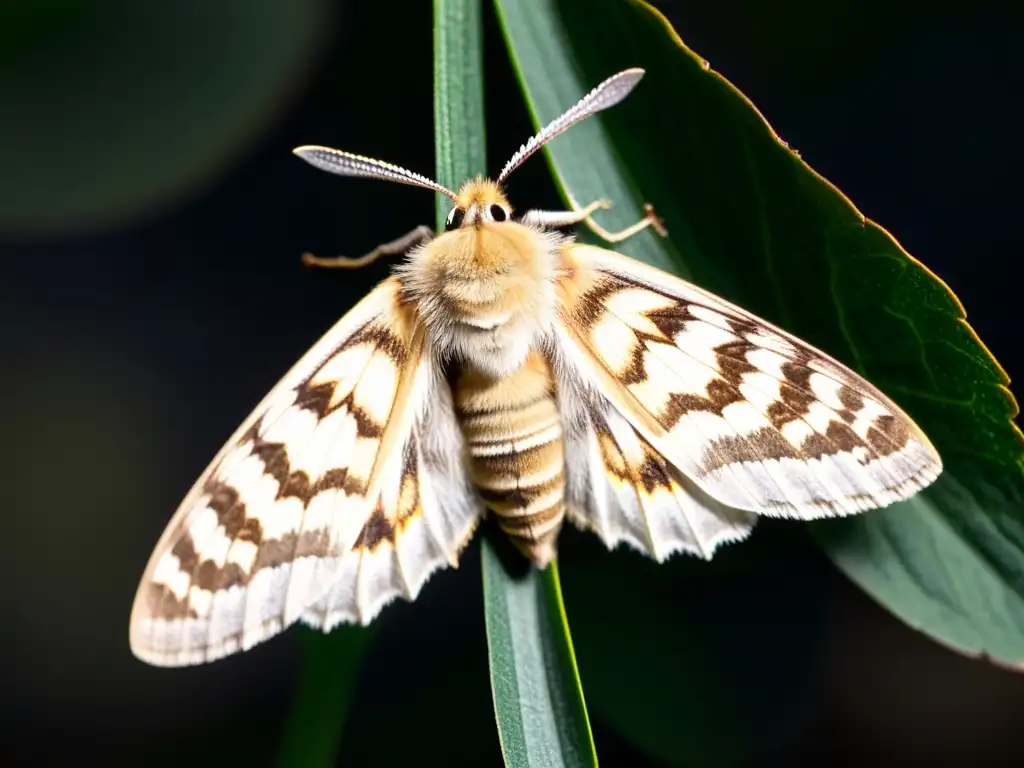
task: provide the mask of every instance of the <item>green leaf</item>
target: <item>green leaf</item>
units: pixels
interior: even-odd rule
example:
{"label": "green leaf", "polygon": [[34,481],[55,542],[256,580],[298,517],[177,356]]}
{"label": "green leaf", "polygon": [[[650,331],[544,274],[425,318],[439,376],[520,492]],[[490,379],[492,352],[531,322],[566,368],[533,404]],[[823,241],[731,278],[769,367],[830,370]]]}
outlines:
{"label": "green leaf", "polygon": [[81,0],[43,0],[5,5],[0,11],[0,104],[6,105],[0,125],[0,166],[8,183],[0,185],[0,232],[20,234],[64,232],[112,225],[131,216],[143,215],[199,187],[247,151],[248,146],[289,103],[289,97],[319,51],[335,12],[321,0],[228,0],[212,3],[201,0],[182,0],[172,3],[92,3]]}
{"label": "green leaf", "polygon": [[[435,23],[434,27],[435,49],[434,91],[436,167],[436,180],[450,189],[457,189],[465,180],[486,172],[485,131],[483,92],[483,74],[481,0],[435,0]],[[437,194],[436,217],[437,231],[442,231],[452,201]]]}
{"label": "green leaf", "polygon": [[509,576],[490,542],[484,541],[482,547],[485,611],[494,700],[503,754],[508,766],[597,766],[597,761],[563,603],[556,561],[542,572],[531,566],[523,578],[516,580]]}
{"label": "green leaf", "polygon": [[328,634],[302,627],[299,637],[303,650],[303,666],[294,703],[291,708],[278,751],[277,764],[283,768],[294,766],[331,766],[335,765],[361,665],[375,633],[375,629],[343,624]]}
{"label": "green leaf", "polygon": [[1021,433],[1010,420],[1018,413],[1005,374],[971,330],[956,296],[877,224],[863,218],[850,201],[787,148],[744,96],[685,46],[658,11],[638,0],[496,0],[501,22],[536,123],[545,123],[610,74],[633,65],[647,69],[645,80],[622,105],[576,127],[549,145],[547,155],[563,193],[584,203],[607,196],[616,207],[598,215],[605,227],[625,226],[640,217],[642,202],[652,201],[670,231],[666,241],[644,232],[620,250],[689,278],[807,339],[873,380],[917,420],[941,452],[947,470],[932,488],[911,500],[860,516],[808,525],[825,550],[856,583],[909,624],[964,653],[984,654],[1007,664],[1024,664],[1024,482]]}
{"label": "green leaf", "polygon": [[[482,552],[486,624],[493,697],[502,750],[507,766],[549,765],[584,766],[597,763],[558,581],[558,572],[554,563],[541,574],[531,568],[523,579],[514,578],[501,563],[489,542],[483,541]],[[481,0],[435,0],[435,123],[438,181],[451,188],[486,170],[483,114]],[[439,199],[437,209],[437,228],[441,231],[450,203]]]}

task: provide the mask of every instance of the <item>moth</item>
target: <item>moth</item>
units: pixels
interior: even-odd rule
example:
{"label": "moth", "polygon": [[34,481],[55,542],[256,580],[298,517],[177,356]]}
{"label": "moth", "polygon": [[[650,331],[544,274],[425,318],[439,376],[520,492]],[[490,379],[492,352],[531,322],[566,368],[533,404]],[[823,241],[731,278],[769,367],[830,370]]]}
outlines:
{"label": "moth", "polygon": [[720,544],[746,538],[759,515],[807,520],[862,512],[907,498],[931,483],[942,470],[941,458],[920,428],[878,389],[831,357],[775,326],[688,282],[606,249],[578,243],[559,230],[583,223],[612,244],[648,228],[666,234],[650,205],[643,220],[620,232],[606,232],[590,217],[606,200],[566,210],[514,212],[502,188],[511,171],[570,126],[623,100],[641,80],[643,69],[628,69],[606,80],[517,150],[495,181],[477,177],[456,191],[389,163],[318,146],[296,148],[299,158],[334,174],[387,180],[434,190],[453,201],[442,233],[423,226],[359,259],[304,257],[309,265],[353,268],[386,256],[405,256],[395,270],[331,328],[279,382],[221,449],[181,503],[149,560],[135,598],[129,629],[133,654],[157,666],[198,664],[248,648],[299,621],[326,631],[343,622],[369,623],[396,595],[413,601],[433,571],[454,565],[481,519],[488,514],[538,569],[550,563],[565,519],[598,535],[610,549],[623,543],[659,561],[679,551],[709,559]]}

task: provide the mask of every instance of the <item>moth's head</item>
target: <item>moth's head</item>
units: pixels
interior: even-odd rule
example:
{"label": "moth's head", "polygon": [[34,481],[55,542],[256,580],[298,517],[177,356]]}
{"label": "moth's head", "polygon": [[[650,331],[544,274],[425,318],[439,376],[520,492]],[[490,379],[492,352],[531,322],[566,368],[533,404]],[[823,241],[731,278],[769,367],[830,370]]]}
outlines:
{"label": "moth's head", "polygon": [[498,224],[512,220],[512,209],[504,193],[495,181],[478,176],[464,184],[454,198],[454,204],[447,217],[444,231],[449,232],[463,228],[478,228],[486,224]]}
{"label": "moth's head", "polygon": [[421,252],[417,259],[426,268],[433,268],[453,278],[474,280],[489,279],[528,267],[535,258],[537,248],[533,232],[512,221],[512,209],[500,186],[494,181],[479,176],[464,184],[454,198],[454,204],[447,216],[443,232]]}

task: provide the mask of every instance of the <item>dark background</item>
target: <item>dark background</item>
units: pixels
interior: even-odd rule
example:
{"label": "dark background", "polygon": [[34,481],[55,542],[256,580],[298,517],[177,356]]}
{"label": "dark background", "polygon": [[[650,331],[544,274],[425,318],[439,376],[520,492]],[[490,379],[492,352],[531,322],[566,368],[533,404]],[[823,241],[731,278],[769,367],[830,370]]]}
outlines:
{"label": "dark background", "polygon": [[[128,24],[101,47],[90,35],[107,21],[93,6],[52,2],[49,15],[0,18],[0,201],[28,199],[41,190],[73,208],[73,190],[146,176],[172,162],[145,130],[171,126],[182,157],[203,156],[195,171],[98,214],[0,215],[0,317],[3,539],[2,721],[4,762],[53,763],[84,757],[122,758],[136,764],[265,764],[271,761],[296,680],[299,658],[294,631],[242,655],[195,669],[158,670],[134,660],[127,647],[128,609],[146,558],[179,500],[234,427],[301,353],[388,270],[383,263],[359,272],[323,273],[301,268],[300,252],[359,254],[433,217],[433,196],[420,190],[319,174],[289,154],[300,143],[327,144],[432,173],[432,22],[429,3],[294,3],[310,20],[305,40],[281,66],[282,75],[222,145],[217,106],[254,87],[244,73],[270,62],[275,26],[247,28],[245,44],[228,44],[214,23],[194,26],[185,9],[125,4],[109,23]],[[913,13],[860,3],[733,2],[657,2],[687,43],[749,96],[788,144],[952,287],[966,306],[973,326],[1012,377],[1024,375],[1017,293],[1020,231],[1022,16],[1007,12]],[[934,763],[1023,764],[1024,678],[946,650],[899,622],[851,586],[793,526],[767,524],[709,564],[669,563],[679,574],[678,633],[701,638],[679,662],[693,684],[664,690],[676,677],[646,679],[684,730],[709,696],[720,706],[695,738],[700,764],[715,764],[716,744],[737,764],[774,767],[801,757],[849,766],[918,758]],[[361,676],[342,754],[353,764],[500,764],[488,685],[477,547],[471,547],[459,569],[436,575],[417,604],[392,604]],[[488,152],[492,172],[533,132],[492,11],[485,3]],[[631,553],[605,554],[586,536],[564,535],[563,571],[569,620],[587,579],[572,576],[574,562],[646,570]],[[186,34],[131,70],[147,88],[131,91],[118,77],[89,79],[91,57],[113,61],[177,24]],[[512,191],[523,206],[558,206],[543,160],[519,170]],[[606,765],[641,764],[642,758],[591,703],[598,752]],[[125,128],[110,102],[145,111],[97,174],[91,142]],[[202,53],[213,63],[204,75],[170,88],[176,72]],[[62,165],[26,138],[38,130],[54,132]],[[8,88],[35,71],[54,89]],[[639,648],[621,648],[609,664],[627,664]],[[53,64],[77,60],[79,82]],[[584,689],[588,691],[587,649],[579,648]],[[239,82],[218,78],[217,56]],[[608,599],[603,621],[616,621],[616,605]],[[264,0],[243,12],[257,14],[276,5]]]}

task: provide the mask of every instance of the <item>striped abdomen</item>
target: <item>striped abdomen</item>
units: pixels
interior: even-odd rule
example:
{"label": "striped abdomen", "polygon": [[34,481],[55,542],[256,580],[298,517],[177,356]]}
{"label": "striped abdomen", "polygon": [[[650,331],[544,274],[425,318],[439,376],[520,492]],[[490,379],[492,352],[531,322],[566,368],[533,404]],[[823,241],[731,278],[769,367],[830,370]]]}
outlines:
{"label": "striped abdomen", "polygon": [[565,515],[564,453],[561,420],[553,392],[553,381],[549,365],[542,355],[532,352],[523,365],[511,375],[495,380],[474,369],[463,370],[455,382],[454,391],[457,414],[467,441],[471,477],[488,509],[494,514],[499,525],[510,536],[517,547],[540,567],[547,565],[554,553],[554,544]]}

